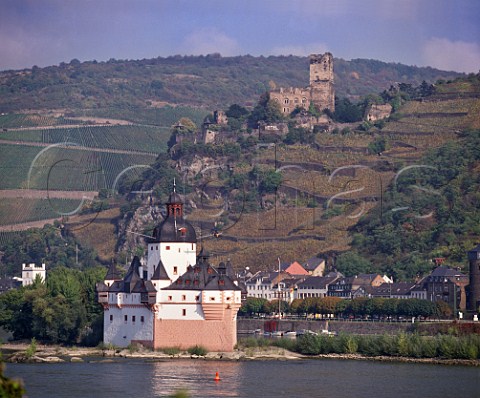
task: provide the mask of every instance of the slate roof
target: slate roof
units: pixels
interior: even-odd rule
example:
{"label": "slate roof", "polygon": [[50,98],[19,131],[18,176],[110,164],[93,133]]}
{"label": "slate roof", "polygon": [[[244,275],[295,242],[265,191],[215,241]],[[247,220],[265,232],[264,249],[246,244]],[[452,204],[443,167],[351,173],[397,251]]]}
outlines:
{"label": "slate roof", "polygon": [[227,266],[224,264],[216,269],[209,263],[209,254],[202,249],[197,257],[196,264],[193,266],[188,266],[187,271],[169,286],[161,290],[235,290],[240,291],[241,289],[233,283],[230,277],[226,275]]}
{"label": "slate roof", "polygon": [[169,278],[162,261],[160,259],[159,262],[155,270],[151,279],[154,280],[168,280],[171,278]]}
{"label": "slate roof", "polygon": [[329,277],[311,276],[298,284],[298,288],[301,289],[311,288],[312,289],[325,289],[327,288],[329,284],[333,283],[334,281],[338,279],[338,276]]}
{"label": "slate roof", "polygon": [[415,288],[416,284],[415,282],[397,282],[393,283],[384,283],[377,287],[372,287],[372,294],[375,296],[404,296],[410,294],[411,290]]}
{"label": "slate roof", "polygon": [[118,270],[114,261],[113,260],[111,264],[109,267],[106,275],[104,279],[105,280],[121,280],[122,278],[119,270]]}
{"label": "slate roof", "polygon": [[303,264],[304,269],[305,269],[308,271],[313,271],[321,264],[325,261],[324,259],[317,257],[313,257],[309,259]]}

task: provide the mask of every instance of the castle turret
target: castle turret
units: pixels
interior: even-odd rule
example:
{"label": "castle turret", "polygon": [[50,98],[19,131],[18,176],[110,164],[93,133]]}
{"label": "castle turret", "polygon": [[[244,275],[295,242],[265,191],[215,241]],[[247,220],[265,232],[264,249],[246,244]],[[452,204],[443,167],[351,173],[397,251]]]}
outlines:
{"label": "castle turret", "polygon": [[468,252],[468,257],[470,269],[469,276],[469,302],[468,309],[473,312],[478,312],[480,308],[480,248],[480,244],[475,248]]}
{"label": "castle turret", "polygon": [[177,277],[185,272],[188,265],[195,265],[196,255],[196,233],[194,228],[184,217],[183,201],[180,195],[176,191],[175,183],[173,189],[166,204],[167,212],[166,217],[159,225],[154,228],[152,236],[148,243],[147,266],[146,279],[150,280],[160,262],[164,265],[164,270],[173,282]]}

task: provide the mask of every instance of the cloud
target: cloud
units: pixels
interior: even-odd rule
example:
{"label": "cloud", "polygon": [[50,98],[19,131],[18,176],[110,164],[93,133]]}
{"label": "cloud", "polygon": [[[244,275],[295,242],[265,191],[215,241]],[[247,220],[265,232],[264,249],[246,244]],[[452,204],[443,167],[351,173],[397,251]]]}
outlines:
{"label": "cloud", "polygon": [[323,43],[310,43],[305,45],[293,46],[288,46],[276,47],[272,49],[271,54],[274,55],[285,55],[306,56],[312,54],[318,54],[323,53],[329,51],[327,45]]}
{"label": "cloud", "polygon": [[181,47],[184,53],[190,55],[203,55],[215,53],[219,53],[223,56],[232,56],[241,54],[241,50],[238,42],[216,28],[207,28],[209,27],[196,30],[187,36],[185,38]]}
{"label": "cloud", "polygon": [[470,73],[470,72],[477,73],[480,69],[480,45],[476,43],[460,41],[454,41],[444,38],[432,38],[425,43],[422,49],[422,56],[425,65],[431,66],[439,69]]}

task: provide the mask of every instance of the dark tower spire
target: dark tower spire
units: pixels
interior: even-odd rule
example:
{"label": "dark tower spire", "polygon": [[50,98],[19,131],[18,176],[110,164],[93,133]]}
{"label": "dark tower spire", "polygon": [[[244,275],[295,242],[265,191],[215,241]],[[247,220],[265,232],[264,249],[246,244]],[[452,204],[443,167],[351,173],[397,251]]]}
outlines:
{"label": "dark tower spire", "polygon": [[480,303],[480,244],[475,248],[468,252],[468,256],[470,269],[469,274],[469,302],[468,309],[475,313],[479,311]]}

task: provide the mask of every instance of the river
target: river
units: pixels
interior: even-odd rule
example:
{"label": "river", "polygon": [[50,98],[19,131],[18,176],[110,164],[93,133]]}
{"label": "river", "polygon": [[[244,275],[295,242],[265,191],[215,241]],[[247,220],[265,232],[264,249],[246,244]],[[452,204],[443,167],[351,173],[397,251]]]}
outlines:
{"label": "river", "polygon": [[[452,397],[471,398],[480,396],[480,369],[474,367],[395,363],[330,359],[319,359],[276,361],[228,361],[182,360],[149,361],[126,359],[113,362],[95,362],[48,364],[7,364],[6,375],[23,378],[29,398],[78,398],[82,397],[107,398],[124,397],[146,398],[168,396],[181,389],[188,391],[190,397],[333,397],[337,398],[360,397],[414,397],[431,398]],[[221,379],[217,382],[213,380],[217,371]]]}

